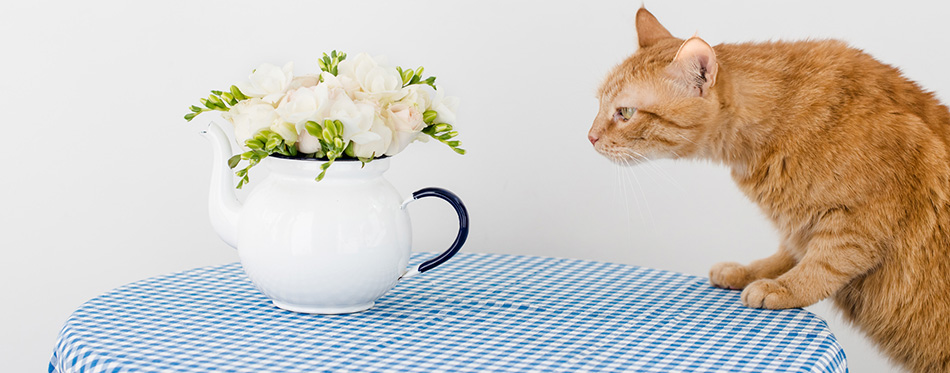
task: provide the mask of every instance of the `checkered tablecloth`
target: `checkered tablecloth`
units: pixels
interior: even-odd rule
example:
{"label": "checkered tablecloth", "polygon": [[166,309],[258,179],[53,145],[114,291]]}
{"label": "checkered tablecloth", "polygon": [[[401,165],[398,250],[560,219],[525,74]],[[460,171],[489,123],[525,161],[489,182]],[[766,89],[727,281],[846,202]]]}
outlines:
{"label": "checkered tablecloth", "polygon": [[[298,314],[278,309],[253,287],[238,263],[197,269],[133,283],[88,301],[69,318],[63,328],[49,366],[49,372],[169,372],[454,371],[477,372],[508,371],[777,372],[847,372],[845,354],[823,320],[802,309],[776,311],[748,309],[740,305],[739,292],[712,288],[705,278],[633,266],[576,260],[521,256],[461,253],[438,269],[402,282],[367,312],[332,316]],[[433,254],[414,254],[416,264]]]}

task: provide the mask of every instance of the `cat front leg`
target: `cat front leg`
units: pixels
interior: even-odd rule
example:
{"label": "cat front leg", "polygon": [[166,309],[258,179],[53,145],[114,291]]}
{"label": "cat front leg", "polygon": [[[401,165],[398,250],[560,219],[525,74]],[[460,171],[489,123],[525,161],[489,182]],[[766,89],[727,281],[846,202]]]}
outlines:
{"label": "cat front leg", "polygon": [[795,308],[808,306],[828,297],[847,285],[854,278],[870,270],[879,263],[880,258],[869,235],[840,224],[826,224],[821,227],[817,227],[807,246],[807,250],[799,263],[785,273],[774,279],[760,279],[749,284],[742,292],[741,298],[744,305],[754,308],[779,309]]}
{"label": "cat front leg", "polygon": [[720,288],[736,290],[743,289],[752,282],[761,279],[770,279],[775,278],[783,274],[789,270],[796,264],[796,260],[787,252],[785,245],[782,245],[776,253],[768,257],[754,261],[747,266],[733,262],[727,262],[719,263],[713,266],[710,271],[710,281],[712,285]]}

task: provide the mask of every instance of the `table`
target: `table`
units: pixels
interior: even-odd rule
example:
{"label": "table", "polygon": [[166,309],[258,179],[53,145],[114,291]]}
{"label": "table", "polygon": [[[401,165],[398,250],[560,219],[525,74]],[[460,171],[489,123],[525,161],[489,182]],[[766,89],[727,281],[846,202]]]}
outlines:
{"label": "table", "polygon": [[[737,292],[710,287],[706,278],[641,267],[577,260],[492,254],[460,253],[446,264],[426,274],[403,281],[367,312],[333,316],[298,314],[276,308],[254,288],[238,263],[201,268],[131,283],[88,301],[65,322],[49,366],[49,372],[158,372],[447,371],[489,372],[493,371],[794,372],[847,372],[845,353],[822,319],[803,309],[775,311],[743,308]],[[434,254],[413,254],[415,264]]]}

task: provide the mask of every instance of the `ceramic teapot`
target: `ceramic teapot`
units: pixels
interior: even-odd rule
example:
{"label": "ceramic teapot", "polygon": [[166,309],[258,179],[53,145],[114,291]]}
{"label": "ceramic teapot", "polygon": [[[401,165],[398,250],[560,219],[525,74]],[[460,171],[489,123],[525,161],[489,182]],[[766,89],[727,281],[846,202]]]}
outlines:
{"label": "ceramic teapot", "polygon": [[[458,252],[468,236],[468,217],[466,208],[455,194],[441,188],[424,188],[404,199],[383,176],[389,165],[389,158],[377,159],[364,165],[358,161],[335,161],[322,181],[313,180],[320,172],[321,161],[313,159],[294,159],[269,156],[257,166],[271,171],[249,192],[243,204],[237,199],[232,171],[226,164],[233,152],[227,134],[214,122],[203,133],[212,143],[214,154],[209,199],[209,210],[213,227],[224,241],[237,249],[242,266],[254,285],[280,308],[295,312],[321,314],[353,313],[366,310],[401,280],[427,271],[443,263]],[[407,268],[411,250],[411,224],[406,208],[411,202],[426,197],[437,197],[450,203],[458,214],[459,228],[455,241],[447,251],[413,268]]]}

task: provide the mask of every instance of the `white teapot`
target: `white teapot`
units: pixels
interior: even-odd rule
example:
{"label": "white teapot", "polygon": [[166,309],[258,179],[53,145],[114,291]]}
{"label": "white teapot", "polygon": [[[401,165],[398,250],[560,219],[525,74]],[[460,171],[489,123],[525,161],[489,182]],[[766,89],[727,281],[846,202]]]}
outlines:
{"label": "white teapot", "polygon": [[[389,165],[389,159],[376,159],[364,166],[358,161],[336,161],[320,182],[314,180],[323,162],[316,160],[267,157],[259,164],[271,172],[250,192],[242,206],[235,193],[232,171],[226,164],[232,153],[229,137],[213,122],[203,134],[212,142],[214,152],[209,204],[212,225],[222,239],[237,250],[244,270],[256,287],[272,300],[277,307],[294,312],[321,314],[337,314],[363,311],[373,307],[375,301],[395,286],[399,280],[430,270],[452,257],[464,243],[468,234],[468,217],[466,208],[457,196],[442,188],[424,188],[404,199],[383,176]],[[453,245],[439,256],[407,270],[411,249],[411,225],[406,206],[413,201],[425,197],[438,197],[452,204],[459,217],[459,231]]]}

